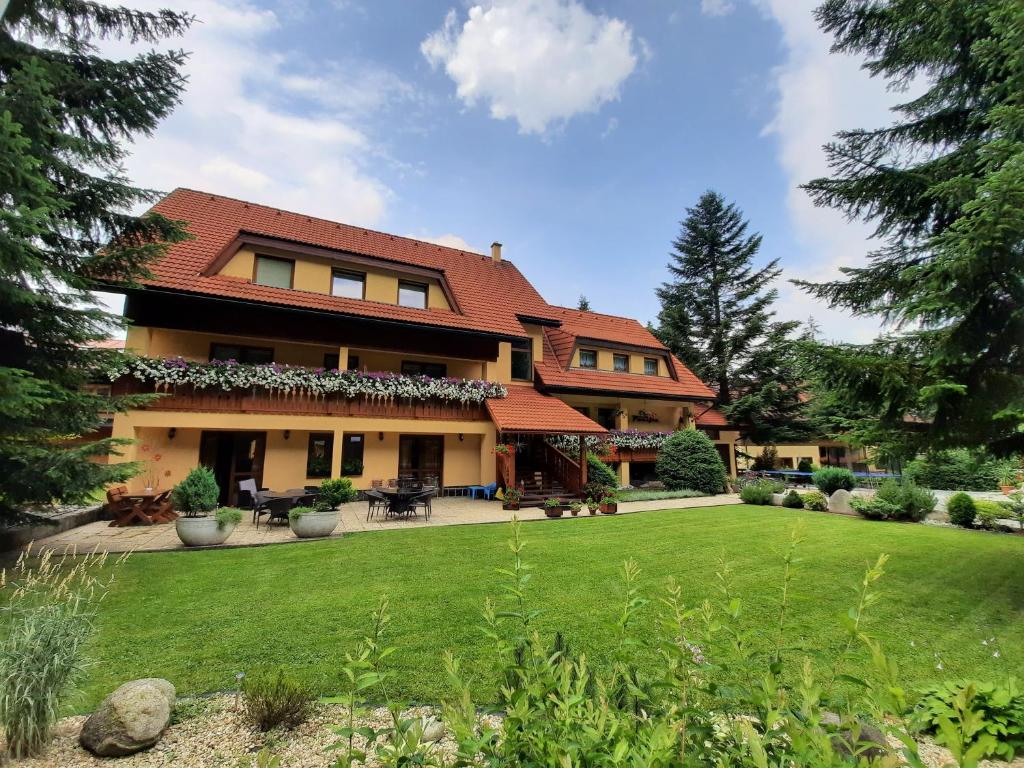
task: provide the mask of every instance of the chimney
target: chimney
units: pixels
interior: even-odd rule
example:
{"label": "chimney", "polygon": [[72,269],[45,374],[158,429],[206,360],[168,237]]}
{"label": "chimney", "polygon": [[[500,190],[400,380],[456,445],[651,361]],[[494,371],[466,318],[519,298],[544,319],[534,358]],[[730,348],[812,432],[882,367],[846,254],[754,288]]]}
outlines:
{"label": "chimney", "polygon": [[492,242],[491,248],[492,260],[495,262],[502,262],[502,253],[501,255],[502,244],[498,242]]}

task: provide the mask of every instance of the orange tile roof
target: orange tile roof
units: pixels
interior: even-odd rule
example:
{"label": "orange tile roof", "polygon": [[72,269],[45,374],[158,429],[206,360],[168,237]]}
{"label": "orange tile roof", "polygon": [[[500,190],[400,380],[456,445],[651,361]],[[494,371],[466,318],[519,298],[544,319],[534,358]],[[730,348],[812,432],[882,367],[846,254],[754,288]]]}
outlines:
{"label": "orange tile roof", "polygon": [[604,433],[608,431],[559,399],[542,394],[532,387],[520,385],[511,385],[505,398],[486,400],[486,406],[499,432],[530,432],[592,434]]}
{"label": "orange tile roof", "polygon": [[[150,267],[153,277],[142,283],[175,290],[371,317],[520,337],[526,335],[516,315],[555,319],[552,309],[510,261],[495,262],[487,256],[188,189],[177,189],[155,205],[153,210],[173,219],[186,221],[194,238],[171,246],[165,256]],[[376,302],[356,300],[311,292],[254,285],[250,281],[218,275],[202,275],[217,255],[244,232],[408,265],[441,271],[461,312],[442,310],[421,310]],[[506,299],[515,296],[514,304]]]}
{"label": "orange tile roof", "polygon": [[729,423],[725,416],[719,411],[713,408],[709,408],[702,413],[698,412],[695,420],[697,425],[703,427],[728,427]]}
{"label": "orange tile roof", "polygon": [[[565,389],[613,392],[642,397],[676,399],[713,399],[714,393],[673,356],[669,355],[676,377],[653,376],[600,370],[585,370],[569,367],[573,338],[566,349],[565,333],[560,329],[544,328],[545,342],[543,360],[535,361],[535,374],[541,386],[552,390]],[[647,332],[640,324],[633,321],[637,327]],[[629,341],[622,341],[623,344],[634,344]],[[562,348],[560,354],[557,345]]]}
{"label": "orange tile roof", "polygon": [[562,330],[575,337],[605,341],[612,343],[626,344],[660,350],[667,349],[649,330],[635,319],[624,317],[561,307],[551,307],[562,324]]}

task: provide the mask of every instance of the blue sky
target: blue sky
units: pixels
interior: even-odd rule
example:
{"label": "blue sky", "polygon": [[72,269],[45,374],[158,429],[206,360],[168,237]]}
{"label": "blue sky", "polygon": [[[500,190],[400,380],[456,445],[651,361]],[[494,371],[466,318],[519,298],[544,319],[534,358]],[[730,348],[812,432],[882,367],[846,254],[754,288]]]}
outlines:
{"label": "blue sky", "polygon": [[[653,289],[666,278],[665,263],[683,211],[710,187],[736,202],[764,238],[762,259],[779,258],[788,277],[828,277],[839,265],[861,263],[868,248],[863,227],[813,207],[796,185],[824,171],[820,146],[836,129],[880,122],[891,98],[860,72],[856,62],[827,54],[828,41],[813,25],[810,0],[493,0],[465,3],[448,0],[339,0],[329,1],[185,0],[180,4],[202,20],[179,44],[191,52],[189,88],[179,109],[150,138],[139,141],[127,169],[137,182],[160,189],[187,186],[485,252],[494,239],[550,302],[571,305],[584,293],[595,310],[651,320],[658,311]],[[782,282],[779,315],[804,321],[812,313],[830,337],[864,341],[878,331],[876,321],[833,313]]]}

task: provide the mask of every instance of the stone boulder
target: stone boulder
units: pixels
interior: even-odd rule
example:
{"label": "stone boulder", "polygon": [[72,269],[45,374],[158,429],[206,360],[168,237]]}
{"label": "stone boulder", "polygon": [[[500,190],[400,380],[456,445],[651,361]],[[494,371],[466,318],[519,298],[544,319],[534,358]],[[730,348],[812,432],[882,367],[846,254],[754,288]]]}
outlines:
{"label": "stone boulder", "polygon": [[133,680],[121,686],[105,698],[98,708],[84,723],[79,738],[81,746],[100,757],[124,756],[152,747],[158,741],[170,722],[176,694],[174,686],[166,680],[155,678]]}
{"label": "stone boulder", "polygon": [[851,505],[852,494],[848,491],[844,489],[838,489],[832,493],[828,501],[828,511],[837,514],[852,515],[856,514]]}
{"label": "stone boulder", "polygon": [[870,760],[881,758],[889,754],[890,749],[885,735],[874,725],[861,721],[843,723],[837,714],[830,712],[824,712],[821,720],[823,724],[837,731],[831,740],[833,748],[837,754],[844,756],[851,756],[855,753],[858,758],[862,757]]}

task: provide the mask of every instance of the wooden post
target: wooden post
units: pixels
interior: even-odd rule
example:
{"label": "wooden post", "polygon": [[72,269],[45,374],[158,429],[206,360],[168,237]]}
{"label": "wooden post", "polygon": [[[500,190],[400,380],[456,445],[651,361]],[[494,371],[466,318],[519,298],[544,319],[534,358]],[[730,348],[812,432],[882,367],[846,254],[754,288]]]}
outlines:
{"label": "wooden post", "polygon": [[579,454],[580,476],[580,493],[583,494],[583,488],[587,482],[587,468],[586,436],[581,434],[579,437]]}

